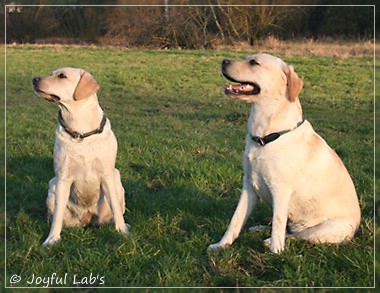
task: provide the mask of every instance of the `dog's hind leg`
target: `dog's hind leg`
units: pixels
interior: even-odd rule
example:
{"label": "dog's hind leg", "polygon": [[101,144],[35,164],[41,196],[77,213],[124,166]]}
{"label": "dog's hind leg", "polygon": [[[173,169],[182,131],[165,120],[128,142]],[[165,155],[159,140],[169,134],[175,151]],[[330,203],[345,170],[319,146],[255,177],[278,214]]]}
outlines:
{"label": "dog's hind leg", "polygon": [[112,210],[110,206],[109,202],[103,191],[101,189],[100,199],[99,197],[97,216],[95,223],[92,224],[95,224],[100,225],[112,221],[113,217]]}
{"label": "dog's hind leg", "polygon": [[346,219],[331,219],[323,222],[317,225],[289,235],[289,236],[306,240],[312,243],[339,243],[350,240],[354,235],[357,227],[350,221]]}

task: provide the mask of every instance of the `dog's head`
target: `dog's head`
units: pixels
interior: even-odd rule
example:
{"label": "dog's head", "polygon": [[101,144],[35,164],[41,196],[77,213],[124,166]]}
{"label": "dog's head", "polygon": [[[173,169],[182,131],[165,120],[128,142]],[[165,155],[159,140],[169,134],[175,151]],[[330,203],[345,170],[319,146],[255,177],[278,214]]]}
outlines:
{"label": "dog's head", "polygon": [[49,76],[32,78],[33,88],[37,95],[47,100],[65,103],[82,100],[92,95],[97,93],[100,87],[90,73],[87,72],[82,69],[72,68],[63,68],[55,71]]}
{"label": "dog's head", "polygon": [[230,81],[238,83],[237,85],[225,85],[225,94],[245,101],[254,103],[265,97],[277,97],[278,95],[285,96],[294,103],[302,89],[303,83],[294,71],[293,67],[288,65],[281,59],[268,54],[254,54],[241,61],[223,60],[222,65],[222,74]]}

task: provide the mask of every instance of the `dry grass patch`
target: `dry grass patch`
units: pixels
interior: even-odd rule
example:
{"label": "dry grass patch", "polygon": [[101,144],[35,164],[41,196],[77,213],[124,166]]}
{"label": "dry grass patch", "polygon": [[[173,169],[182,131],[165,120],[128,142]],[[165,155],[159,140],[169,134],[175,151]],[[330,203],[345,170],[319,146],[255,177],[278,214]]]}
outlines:
{"label": "dry grass patch", "polygon": [[[214,40],[210,45],[210,49],[221,51],[261,52],[269,52],[272,54],[276,54],[288,56],[295,56],[293,55],[312,57],[319,57],[360,58],[373,56],[375,47],[375,44],[373,40],[352,41],[336,40],[329,38],[325,38],[318,40],[313,39],[293,40],[281,40],[273,36],[270,36],[263,40],[258,40],[251,45],[247,42],[237,42],[231,45],[219,44],[220,40]],[[58,50],[69,46],[77,48],[84,47],[96,48],[97,47],[103,47],[106,49],[114,48],[118,50],[129,50],[138,48],[129,46],[126,40],[122,38],[111,38],[103,37],[98,39],[96,44],[83,42],[84,41],[74,38],[47,38],[36,40],[35,44],[24,44],[28,47],[33,46],[41,46],[46,47],[51,46]],[[13,43],[6,45],[10,47],[17,46],[24,46],[20,44]],[[376,52],[377,57],[380,52]],[[153,48],[145,48],[148,49],[155,49]]]}
{"label": "dry grass patch", "polygon": [[358,41],[358,42],[327,39],[317,40],[312,39],[296,40],[292,40],[288,41],[280,40],[272,36],[270,36],[264,40],[260,40],[253,44],[253,46],[246,42],[244,43],[237,43],[232,46],[233,47],[221,45],[217,48],[220,50],[229,50],[263,52],[270,52],[274,54],[289,55],[328,57],[366,57],[373,56],[374,52],[374,42],[371,40]]}

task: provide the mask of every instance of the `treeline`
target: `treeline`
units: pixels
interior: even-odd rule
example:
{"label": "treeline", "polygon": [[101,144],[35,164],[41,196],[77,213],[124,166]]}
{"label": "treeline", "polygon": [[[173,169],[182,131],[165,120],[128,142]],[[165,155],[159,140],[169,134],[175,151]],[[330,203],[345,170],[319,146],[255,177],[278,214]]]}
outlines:
{"label": "treeline", "polygon": [[[244,5],[246,1],[216,0],[207,1],[208,6],[171,6],[165,5],[175,1],[162,0],[152,2],[161,6],[6,6],[6,43],[29,43],[40,42],[44,40],[59,40],[72,43],[91,43],[106,42],[123,44],[129,46],[163,48],[188,48],[193,49],[210,48],[222,44],[231,44],[235,42],[248,42],[253,44],[258,40],[272,36],[280,39],[315,38],[369,39],[374,37],[374,6],[321,6],[324,2],[316,0],[310,2],[320,5],[308,6],[238,6],[239,2]],[[176,1],[175,4],[187,4],[191,1]],[[69,4],[83,3],[83,1],[71,0]],[[47,4],[42,0],[34,3]],[[260,4],[259,0],[249,2]],[[285,4],[293,4],[290,0]],[[236,6],[227,6],[232,3]]]}

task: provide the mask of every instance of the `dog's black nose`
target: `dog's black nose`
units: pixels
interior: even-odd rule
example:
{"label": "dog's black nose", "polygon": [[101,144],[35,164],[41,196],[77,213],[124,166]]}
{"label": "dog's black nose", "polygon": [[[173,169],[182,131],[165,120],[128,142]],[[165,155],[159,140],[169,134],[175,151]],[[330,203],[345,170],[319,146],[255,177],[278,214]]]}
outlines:
{"label": "dog's black nose", "polygon": [[34,77],[32,80],[33,85],[35,85],[40,81],[40,77]]}
{"label": "dog's black nose", "polygon": [[226,65],[230,64],[230,60],[226,59],[225,58],[222,62],[222,65]]}

